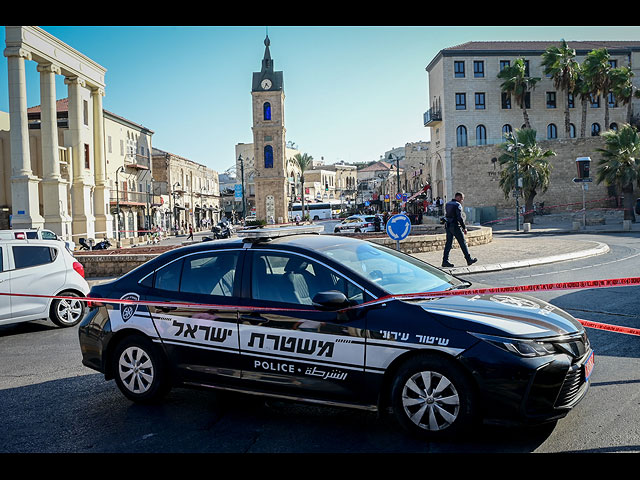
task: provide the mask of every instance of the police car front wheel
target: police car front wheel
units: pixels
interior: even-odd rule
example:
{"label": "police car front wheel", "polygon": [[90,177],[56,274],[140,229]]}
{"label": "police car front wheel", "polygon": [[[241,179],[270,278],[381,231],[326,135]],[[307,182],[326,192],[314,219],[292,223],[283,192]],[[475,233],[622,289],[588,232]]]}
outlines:
{"label": "police car front wheel", "polygon": [[452,362],[441,357],[416,357],[406,362],[398,371],[392,387],[391,396],[394,415],[401,427],[412,433],[428,437],[448,437],[467,429],[475,420],[475,403],[473,386],[465,374]]}
{"label": "police car front wheel", "polygon": [[112,358],[116,383],[123,394],[132,401],[143,403],[155,401],[163,397],[171,389],[164,359],[156,346],[149,339],[139,336],[132,336],[126,338],[117,345]]}

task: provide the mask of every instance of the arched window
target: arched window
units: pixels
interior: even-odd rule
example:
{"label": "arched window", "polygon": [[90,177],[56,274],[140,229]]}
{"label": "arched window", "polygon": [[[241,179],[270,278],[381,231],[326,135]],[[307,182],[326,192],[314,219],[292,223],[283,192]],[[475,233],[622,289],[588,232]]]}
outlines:
{"label": "arched window", "polygon": [[557,128],[555,124],[552,123],[547,126],[547,139],[556,139],[557,137]]}
{"label": "arched window", "polygon": [[273,147],[270,145],[266,145],[264,148],[264,164],[265,168],[273,168]]}
{"label": "arched window", "polygon": [[504,124],[502,128],[502,132],[505,136],[511,133],[512,133],[513,130],[510,124]]}
{"label": "arched window", "polygon": [[467,130],[465,126],[458,126],[456,130],[457,146],[461,147],[466,146],[467,146]]}
{"label": "arched window", "polygon": [[479,145],[486,145],[487,143],[486,128],[484,125],[478,125],[476,129],[476,144]]}
{"label": "arched window", "polygon": [[263,106],[264,121],[265,120],[271,120],[271,106],[269,102],[265,102]]}
{"label": "arched window", "polygon": [[575,125],[571,123],[570,125],[569,134],[570,138],[576,138],[576,130]]}
{"label": "arched window", "polygon": [[600,132],[600,125],[597,123],[593,123],[591,127],[591,136],[599,136]]}
{"label": "arched window", "polygon": [[610,130],[614,131],[618,131],[618,127],[617,123],[613,122],[615,123],[611,123],[610,128]]}

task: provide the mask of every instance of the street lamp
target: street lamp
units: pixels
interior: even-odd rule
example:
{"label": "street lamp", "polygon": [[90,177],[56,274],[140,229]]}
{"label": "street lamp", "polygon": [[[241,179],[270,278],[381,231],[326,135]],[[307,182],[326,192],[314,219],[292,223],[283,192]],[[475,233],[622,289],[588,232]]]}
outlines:
{"label": "street lamp", "polygon": [[[392,161],[395,157],[396,165],[397,189],[397,193],[399,194],[401,193],[400,184],[399,163],[401,157],[396,156],[391,153],[390,153],[388,157],[388,160]],[[398,198],[398,213],[400,210],[400,201]]]}
{"label": "street lamp", "polygon": [[171,190],[170,199],[173,198],[173,211],[174,218],[173,220],[174,228],[176,231],[176,235],[178,228],[177,209],[176,200],[175,198],[176,192],[173,191],[176,187],[180,187],[180,184],[181,183],[177,182],[172,185]]}
{"label": "street lamp", "polygon": [[240,162],[241,172],[241,178],[242,200],[242,212],[243,222],[244,224],[246,214],[245,210],[246,206],[245,201],[244,175],[244,160],[241,154],[238,158],[239,164]]}
{"label": "street lamp", "polygon": [[516,231],[519,231],[519,189],[518,166],[518,160],[517,156],[518,154],[518,150],[524,146],[523,144],[516,141],[513,145],[509,145],[506,149],[510,152],[514,152],[515,178],[514,180],[515,186],[516,212],[515,210],[516,218]]}

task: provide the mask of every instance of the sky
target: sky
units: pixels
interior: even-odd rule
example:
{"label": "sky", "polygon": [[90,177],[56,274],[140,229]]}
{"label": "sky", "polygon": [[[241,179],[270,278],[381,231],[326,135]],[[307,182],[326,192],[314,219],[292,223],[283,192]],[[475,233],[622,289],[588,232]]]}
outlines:
{"label": "sky", "polygon": [[[271,56],[276,70],[284,75],[286,142],[292,141],[301,152],[331,164],[340,161],[351,163],[378,160],[386,152],[410,142],[430,141],[429,129],[423,126],[423,113],[429,109],[428,75],[425,68],[441,49],[471,41],[582,40],[640,40],[640,26],[515,26],[155,26],[40,26],[46,31],[106,68],[106,94],[102,102],[105,109],[153,131],[152,145],[222,172],[235,164],[235,144],[252,143],[251,90],[252,73],[260,70],[265,48],[263,43],[268,30]],[[26,62],[28,106],[40,105],[39,80],[35,62]],[[6,56],[0,71],[0,111],[9,112]],[[68,95],[62,76],[57,76],[56,87],[57,100]],[[5,31],[2,27],[0,37],[4,51]]]}

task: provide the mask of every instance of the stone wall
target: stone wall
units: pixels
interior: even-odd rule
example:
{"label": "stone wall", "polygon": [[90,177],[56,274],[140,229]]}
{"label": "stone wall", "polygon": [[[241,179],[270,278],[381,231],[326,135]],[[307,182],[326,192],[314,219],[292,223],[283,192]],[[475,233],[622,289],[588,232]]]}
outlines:
{"label": "stone wall", "polygon": [[[446,235],[444,232],[444,227],[441,227],[442,233],[418,235],[411,235],[404,240],[400,241],[400,249],[403,253],[412,254],[433,251],[444,250],[446,239]],[[468,227],[468,232],[466,236],[467,245],[470,247],[477,245],[486,244],[492,242],[492,229],[489,227]],[[386,236],[384,237],[374,238],[368,239],[373,243],[380,244],[396,250],[396,241]],[[453,244],[453,248],[459,248],[458,242],[454,240]]]}
{"label": "stone wall", "polygon": [[82,255],[76,254],[76,259],[83,265],[86,278],[105,277],[119,277],[150,260],[154,259],[159,254],[134,254],[112,255]]}
{"label": "stone wall", "polygon": [[[462,191],[465,195],[464,207],[489,206],[496,206],[500,209],[515,207],[515,199],[511,196],[506,200],[499,184],[501,166],[497,159],[504,151],[497,145],[454,148],[452,152],[453,191]],[[546,193],[538,192],[534,201],[545,202],[545,207],[560,205],[567,206],[572,203],[572,209],[582,209],[582,186],[571,181],[577,176],[576,158],[582,156],[591,156],[591,176],[595,177],[598,162],[601,157],[595,150],[603,146],[603,140],[600,136],[575,139],[563,139],[538,142],[542,149],[555,151],[557,156],[549,158],[552,166],[550,185]],[[587,207],[610,207],[610,203],[596,201],[608,197],[607,187],[603,184],[599,185],[594,181],[589,184],[585,196]],[[523,199],[519,204],[524,205]]]}

